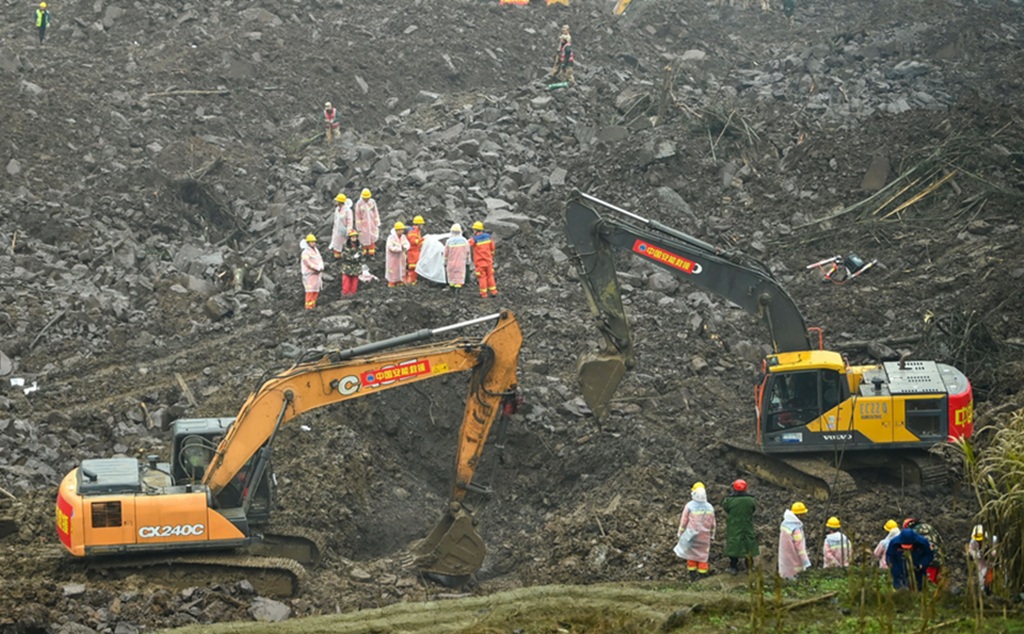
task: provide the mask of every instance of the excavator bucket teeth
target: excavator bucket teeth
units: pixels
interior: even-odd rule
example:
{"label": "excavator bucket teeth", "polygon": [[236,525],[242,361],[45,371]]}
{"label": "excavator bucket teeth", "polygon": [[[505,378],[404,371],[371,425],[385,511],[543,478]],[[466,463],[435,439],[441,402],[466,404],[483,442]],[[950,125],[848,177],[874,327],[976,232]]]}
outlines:
{"label": "excavator bucket teeth", "polygon": [[610,401],[623,377],[626,370],[624,356],[612,353],[603,352],[596,354],[591,353],[582,355],[577,366],[579,380],[584,401],[598,419],[603,419],[607,414]]}
{"label": "excavator bucket teeth", "polygon": [[419,572],[450,577],[464,577],[470,575],[480,568],[486,553],[486,548],[482,538],[476,530],[476,520],[468,510],[461,506],[456,510],[447,512],[427,537],[410,544],[407,555],[403,563],[405,567]]}

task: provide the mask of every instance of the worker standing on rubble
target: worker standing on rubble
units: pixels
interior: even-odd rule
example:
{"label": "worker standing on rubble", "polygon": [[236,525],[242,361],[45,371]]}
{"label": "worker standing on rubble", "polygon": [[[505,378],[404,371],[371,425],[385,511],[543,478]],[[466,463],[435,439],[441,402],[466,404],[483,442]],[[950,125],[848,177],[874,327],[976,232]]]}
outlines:
{"label": "worker standing on rubble", "polygon": [[716,524],[714,508],[708,501],[705,486],[700,481],[691,487],[691,499],[684,507],[677,532],[678,541],[674,549],[675,554],[686,561],[691,580],[709,572],[709,564],[710,546],[716,532]]}
{"label": "worker standing on rubble", "polygon": [[39,43],[41,45],[43,44],[45,37],[46,31],[51,21],[51,15],[48,9],[46,2],[41,2],[35,14],[35,25],[38,31]]}
{"label": "worker standing on rubble", "polygon": [[342,284],[342,297],[349,297],[354,295],[358,289],[359,277],[362,272],[363,257],[359,243],[358,232],[352,228],[348,233],[347,240],[342,255],[341,262]]}
{"label": "worker standing on rubble", "polygon": [[404,276],[407,270],[407,255],[410,245],[405,233],[406,226],[400,221],[396,221],[386,241],[385,275],[389,288],[403,285]]}
{"label": "worker standing on rubble", "polygon": [[339,193],[335,198],[336,206],[334,212],[332,232],[332,239],[330,245],[335,259],[339,259],[348,239],[349,232],[354,228],[353,221],[352,203],[349,201],[344,193]]}
{"label": "worker standing on rubble", "polygon": [[562,26],[561,33],[559,37],[559,48],[556,57],[555,65],[552,72],[552,77],[567,82],[572,85],[576,84],[574,77],[574,55],[572,47],[572,40],[568,24]]}
{"label": "worker standing on rubble", "polygon": [[340,121],[337,117],[337,112],[330,102],[325,102],[324,107],[325,135],[327,144],[330,145],[333,139],[340,136]]}
{"label": "worker standing on rubble", "polygon": [[730,563],[728,570],[733,575],[738,574],[740,558],[745,560],[747,572],[751,569],[753,558],[759,554],[754,523],[754,514],[756,510],[755,498],[748,491],[748,486],[745,480],[737,479],[732,485],[732,490],[722,503],[727,516],[725,554],[729,557]]}
{"label": "worker standing on rubble", "polygon": [[450,288],[457,293],[465,284],[467,262],[470,249],[470,245],[463,235],[461,225],[456,223],[451,226],[451,234],[446,243],[444,250],[444,261],[446,269],[446,277]]}
{"label": "worker standing on rubble", "polygon": [[364,255],[373,256],[376,252],[376,243],[379,239],[380,217],[377,205],[369,189],[364,188],[361,193],[361,200],[355,204],[354,213],[354,225],[359,234],[361,247]]}
{"label": "worker standing on rubble", "polygon": [[484,231],[484,224],[480,221],[475,221],[473,225],[474,235],[469,241],[472,251],[475,275],[478,279],[480,295],[483,299],[489,295],[495,298],[498,294],[494,274],[494,258],[495,246],[491,235]]}
{"label": "worker standing on rubble", "polygon": [[978,591],[985,594],[991,594],[994,576],[993,571],[998,540],[996,536],[989,536],[985,531],[982,524],[978,524],[973,527],[971,539],[967,546],[967,554],[975,570],[977,587]]}
{"label": "worker standing on rubble", "polygon": [[793,580],[803,571],[812,566],[809,558],[806,546],[806,538],[803,526],[799,516],[807,513],[806,505],[802,502],[795,502],[790,509],[786,510],[780,528],[778,555],[778,573],[781,578]]}
{"label": "worker standing on rubble", "polygon": [[417,282],[416,266],[419,261],[420,254],[423,243],[422,228],[425,223],[424,218],[420,215],[416,215],[412,221],[413,227],[407,233],[407,238],[409,243],[409,247],[407,255],[407,265],[406,284],[414,286]]}
{"label": "worker standing on rubble", "polygon": [[826,521],[826,534],[823,546],[823,568],[830,568],[839,567],[844,568],[849,566],[851,546],[849,540],[841,530],[841,523],[838,517],[833,516]]}
{"label": "worker standing on rubble", "polygon": [[322,285],[322,273],[324,269],[324,264],[317,246],[317,241],[315,235],[309,233],[304,240],[300,241],[301,255],[301,270],[305,292],[305,310],[311,310],[315,308]]}
{"label": "worker standing on rubble", "polygon": [[873,555],[879,563],[880,569],[887,569],[888,565],[886,559],[886,549],[891,539],[898,535],[900,531],[899,526],[895,520],[891,519],[885,523],[884,528],[887,532],[886,537],[879,541],[874,550]]}

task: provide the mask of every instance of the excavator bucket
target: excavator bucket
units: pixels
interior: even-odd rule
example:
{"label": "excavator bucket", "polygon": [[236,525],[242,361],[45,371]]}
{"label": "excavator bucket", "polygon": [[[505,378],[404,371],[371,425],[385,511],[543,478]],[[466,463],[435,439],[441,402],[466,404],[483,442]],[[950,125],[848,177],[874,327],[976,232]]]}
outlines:
{"label": "excavator bucket", "polygon": [[405,567],[420,572],[454,578],[469,576],[480,568],[486,553],[486,547],[476,528],[477,522],[470,511],[457,502],[453,502],[449,510],[426,538],[413,542],[408,549],[408,554],[404,562]]}
{"label": "excavator bucket", "polygon": [[607,415],[609,403],[626,371],[625,356],[612,352],[603,351],[599,353],[588,353],[581,355],[578,363],[577,370],[583,398],[585,402],[597,419],[601,420]]}

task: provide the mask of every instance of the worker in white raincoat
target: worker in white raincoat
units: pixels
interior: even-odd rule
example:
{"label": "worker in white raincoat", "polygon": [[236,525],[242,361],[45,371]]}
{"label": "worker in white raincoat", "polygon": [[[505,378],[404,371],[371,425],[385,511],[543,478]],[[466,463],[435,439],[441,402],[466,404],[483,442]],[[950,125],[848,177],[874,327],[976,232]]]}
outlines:
{"label": "worker in white raincoat", "polygon": [[710,546],[716,531],[715,509],[707,500],[706,489],[702,483],[696,482],[691,489],[691,500],[684,507],[677,532],[678,541],[674,549],[676,555],[687,562],[687,569],[691,576],[704,575],[709,572],[709,564]]}

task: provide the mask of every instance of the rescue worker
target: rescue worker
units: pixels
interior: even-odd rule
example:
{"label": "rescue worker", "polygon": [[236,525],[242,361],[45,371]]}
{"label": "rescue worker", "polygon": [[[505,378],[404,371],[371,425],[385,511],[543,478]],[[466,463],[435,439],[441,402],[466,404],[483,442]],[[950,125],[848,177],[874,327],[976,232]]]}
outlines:
{"label": "rescue worker", "polygon": [[783,0],[783,12],[787,20],[789,25],[792,26],[793,21],[793,17],[795,13],[796,7],[796,0]]}
{"label": "rescue worker", "polygon": [[362,265],[363,257],[359,243],[358,233],[354,228],[348,231],[347,241],[342,252],[341,262],[342,284],[342,298],[354,295],[358,289],[359,277],[362,272]]}
{"label": "rescue worker", "polygon": [[910,528],[923,537],[928,541],[932,550],[933,556],[930,562],[926,567],[925,571],[928,579],[935,584],[939,583],[944,550],[942,546],[940,535],[931,525],[921,520],[909,518],[905,520],[903,527]]}
{"label": "rescue worker", "polygon": [[993,571],[997,540],[995,536],[989,537],[984,530],[983,525],[979,524],[973,527],[971,539],[967,545],[967,554],[975,569],[978,591],[987,594],[991,594],[994,575]]}
{"label": "rescue worker", "polygon": [[378,208],[370,190],[365,187],[361,193],[361,200],[355,204],[354,213],[354,227],[359,233],[361,247],[364,255],[373,256],[376,252],[376,243],[379,239],[380,219]]}
{"label": "rescue worker", "polygon": [[385,275],[389,288],[403,285],[404,276],[407,270],[407,253],[411,245],[405,235],[406,227],[402,221],[396,221],[386,241]]}
{"label": "rescue worker", "polygon": [[899,534],[900,530],[899,526],[895,520],[890,519],[885,523],[884,528],[887,532],[886,537],[879,541],[872,553],[878,562],[881,569],[887,569],[888,565],[886,559],[886,550],[889,543],[892,538]]}
{"label": "rescue worker", "polygon": [[823,546],[823,568],[844,568],[850,565],[851,544],[848,538],[841,531],[841,522],[837,517],[833,516],[826,521],[826,534]]}
{"label": "rescue worker", "polygon": [[332,239],[330,245],[335,259],[339,259],[348,239],[349,232],[354,228],[353,219],[352,203],[349,201],[344,193],[339,193],[335,198],[336,206],[334,212],[332,232]]}
{"label": "rescue worker", "polygon": [[745,480],[738,479],[732,483],[732,490],[721,504],[727,515],[725,554],[730,560],[728,571],[734,575],[738,573],[740,559],[745,560],[747,572],[751,569],[752,561],[759,553],[754,524],[754,514],[756,510],[755,498],[748,491],[748,486]]}
{"label": "rescue worker", "polygon": [[477,221],[473,223],[474,236],[468,240],[472,250],[473,262],[475,270],[475,275],[478,279],[480,295],[483,299],[488,297],[488,292],[493,298],[498,295],[494,274],[494,258],[495,246],[490,234],[484,231],[484,226],[481,221]]}
{"label": "rescue worker", "polygon": [[35,25],[38,31],[39,43],[41,46],[44,41],[46,32],[51,20],[51,15],[48,10],[46,2],[41,2],[35,16]]}
{"label": "rescue worker", "polygon": [[407,231],[407,237],[409,244],[409,248],[407,254],[407,270],[405,282],[409,285],[415,285],[417,281],[416,266],[419,261],[421,249],[423,244],[422,228],[425,223],[424,218],[420,215],[416,215],[412,221],[413,227]]}
{"label": "rescue worker", "polygon": [[467,262],[471,244],[463,237],[461,225],[456,223],[451,226],[451,234],[446,243],[444,250],[444,260],[446,271],[446,277],[450,288],[456,292],[460,291],[465,283]]}
{"label": "rescue worker", "polygon": [[330,145],[333,139],[340,137],[340,121],[337,117],[337,112],[330,102],[325,102],[324,107],[325,135],[327,144]]}
{"label": "rescue worker", "polygon": [[557,78],[562,81],[566,81],[572,85],[576,84],[574,77],[574,55],[572,47],[572,40],[568,24],[562,26],[561,32],[559,38],[559,49],[555,59],[555,65],[551,74],[552,78]]}
{"label": "rescue worker", "polygon": [[783,520],[780,525],[778,556],[778,574],[784,579],[793,580],[803,571],[811,567],[811,562],[809,558],[806,546],[806,538],[801,520],[798,517],[807,513],[806,504],[798,501],[793,504],[791,508],[785,511]]}
{"label": "rescue worker", "polygon": [[[914,528],[906,527],[890,540],[886,550],[886,560],[892,577],[892,581],[894,589],[909,588],[918,591],[922,589],[927,569],[934,557],[934,552],[928,539],[914,531]],[[910,576],[911,569],[915,583],[911,587]]]}
{"label": "rescue worker", "polygon": [[710,546],[716,532],[716,522],[714,508],[708,501],[705,486],[700,481],[691,487],[691,499],[684,507],[677,532],[677,543],[673,551],[680,558],[686,560],[688,571],[692,579],[702,575],[706,575],[709,571]]}
{"label": "rescue worker", "polygon": [[324,269],[324,264],[317,246],[316,236],[310,233],[300,244],[301,250],[301,270],[305,292],[305,310],[311,310],[315,308],[322,285],[322,273]]}

